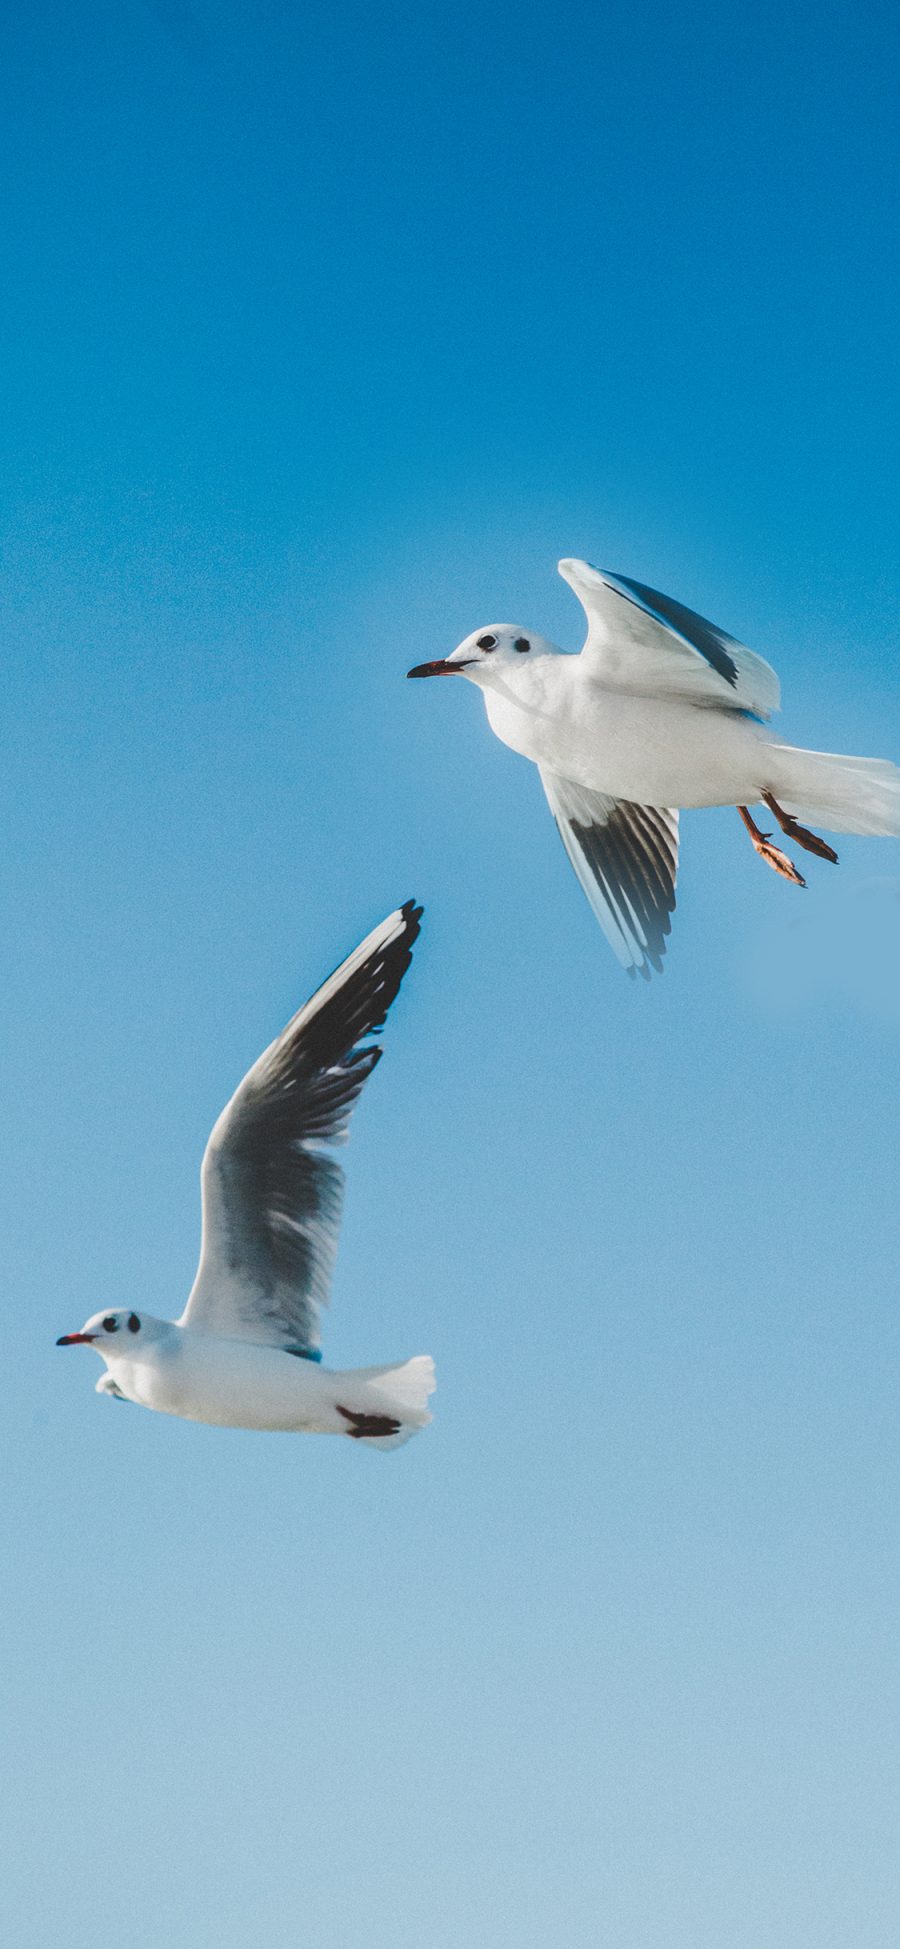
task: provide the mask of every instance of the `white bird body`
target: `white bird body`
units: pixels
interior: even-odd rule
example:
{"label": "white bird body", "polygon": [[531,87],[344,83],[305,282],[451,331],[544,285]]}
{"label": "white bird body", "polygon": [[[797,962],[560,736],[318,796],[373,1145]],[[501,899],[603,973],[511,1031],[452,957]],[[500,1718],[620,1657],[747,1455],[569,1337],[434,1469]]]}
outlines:
{"label": "white bird body", "polygon": [[705,618],[650,587],[567,557],[558,566],[586,610],[589,634],[576,656],[517,624],[493,624],[469,634],[449,657],[414,667],[410,677],[461,674],[483,692],[489,724],[501,741],[537,765],[554,818],[576,875],[619,960],[632,973],[660,969],[675,903],[680,808],[736,805],[758,853],[784,877],[805,884],[791,861],[750,818],[749,805],[763,799],[786,833],[805,850],[836,862],[834,850],[797,821],[802,817],[839,832],[900,836],[900,772],[890,762],[808,751],[788,745],[771,734],[766,721],[781,701],[777,675],[764,660]]}
{"label": "white bird body", "polygon": [[692,807],[739,803],[757,798],[761,779],[775,769],[777,760],[761,757],[762,726],[740,713],[721,714],[684,701],[633,694],[604,686],[582,665],[581,658],[549,647],[510,669],[481,665],[476,680],[482,688],[489,724],[501,741],[531,761],[592,791],[639,804]]}
{"label": "white bird body", "polygon": [[[424,1355],[396,1367],[385,1366],[342,1371],[328,1369],[311,1360],[269,1346],[200,1331],[142,1313],[140,1336],[98,1342],[97,1347],[118,1396],[157,1412],[214,1425],[248,1429],[348,1434],[348,1422],[340,1407],[355,1415],[395,1418],[399,1406],[418,1426],[430,1419],[424,1407],[427,1384],[433,1381],[433,1363]],[[112,1392],[101,1379],[98,1391]]]}
{"label": "white bird body", "polygon": [[431,1419],[426,1403],[434,1387],[434,1367],[429,1355],[390,1365],[334,1372],[319,1365],[320,1311],[327,1301],[341,1213],[343,1174],[327,1148],[344,1140],[352,1107],[382,1050],[366,1040],[381,1027],[410,961],[422,911],[411,902],[384,920],[328,979],[255,1063],[216,1122],[206,1148],[202,1170],[203,1230],[200,1260],[188,1304],[177,1322],[127,1311],[94,1314],[79,1332],[62,1336],[58,1344],[87,1344],[101,1356],[106,1370],[96,1391],[166,1414],[223,1427],[341,1434],[385,1450],[398,1446]]}

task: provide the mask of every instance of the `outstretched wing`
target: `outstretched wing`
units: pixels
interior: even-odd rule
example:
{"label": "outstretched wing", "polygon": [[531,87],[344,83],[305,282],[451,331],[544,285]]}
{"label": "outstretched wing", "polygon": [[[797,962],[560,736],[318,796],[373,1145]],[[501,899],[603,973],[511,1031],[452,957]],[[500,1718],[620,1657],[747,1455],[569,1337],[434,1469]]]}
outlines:
{"label": "outstretched wing", "polygon": [[622,801],[588,790],[541,767],[541,779],[562,840],[581,885],[619,961],[633,975],[636,971],[648,980],[651,967],[660,972],[674,909],[679,837],[678,812]]}
{"label": "outstretched wing", "polygon": [[353,1105],[382,1051],[363,1040],[382,1028],[411,958],[422,909],[410,902],[383,921],[326,981],[252,1067],[213,1127],[202,1166],[203,1229],[200,1260],[195,1282],[180,1324],[314,1356],[319,1345],[319,1314],[328,1299],[342,1206],[344,1173],[327,1149],[345,1139]]}
{"label": "outstretched wing", "polygon": [[563,559],[558,570],[580,599],[587,616],[589,632],[581,654],[590,670],[611,687],[644,694],[679,696],[701,705],[746,710],[765,719],[780,707],[780,685],[775,672],[764,660],[714,624],[668,596],[630,578],[597,569],[578,559]]}

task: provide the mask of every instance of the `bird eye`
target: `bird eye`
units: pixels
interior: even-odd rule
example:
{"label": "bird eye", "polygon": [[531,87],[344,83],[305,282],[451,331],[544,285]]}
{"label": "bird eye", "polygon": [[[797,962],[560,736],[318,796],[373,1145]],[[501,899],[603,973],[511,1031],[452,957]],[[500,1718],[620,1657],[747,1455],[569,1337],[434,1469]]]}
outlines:
{"label": "bird eye", "polygon": [[516,651],[522,653],[528,652],[530,648],[530,644],[527,638],[519,636],[515,639],[513,646]]}
{"label": "bird eye", "polygon": [[495,648],[497,640],[495,636],[491,634],[485,634],[478,638],[476,646],[483,651],[488,652]]}
{"label": "bird eye", "polygon": [[102,1325],[105,1331],[109,1333],[113,1333],[118,1330],[119,1322],[115,1316],[108,1316],[103,1319]]}
{"label": "bird eye", "polygon": [[129,1316],[128,1323],[127,1322],[129,1331],[135,1334],[140,1331],[141,1323],[137,1315],[132,1312]]}

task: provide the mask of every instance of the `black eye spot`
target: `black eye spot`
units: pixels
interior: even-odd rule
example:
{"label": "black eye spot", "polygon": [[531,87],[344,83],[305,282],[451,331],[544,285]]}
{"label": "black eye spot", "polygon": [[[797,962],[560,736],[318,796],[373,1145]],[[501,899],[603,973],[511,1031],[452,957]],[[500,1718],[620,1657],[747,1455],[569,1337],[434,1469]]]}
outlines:
{"label": "black eye spot", "polygon": [[109,1333],[113,1333],[118,1330],[119,1322],[115,1316],[108,1316],[103,1319],[102,1325],[105,1331]]}
{"label": "black eye spot", "polygon": [[129,1332],[136,1333],[140,1331],[141,1323],[137,1315],[132,1312],[129,1316],[128,1323]]}
{"label": "black eye spot", "polygon": [[476,646],[483,651],[488,652],[492,650],[496,647],[497,640],[495,636],[491,634],[485,634],[478,638]]}
{"label": "black eye spot", "polygon": [[517,652],[524,653],[530,651],[530,644],[528,639],[520,636],[515,639],[513,647]]}

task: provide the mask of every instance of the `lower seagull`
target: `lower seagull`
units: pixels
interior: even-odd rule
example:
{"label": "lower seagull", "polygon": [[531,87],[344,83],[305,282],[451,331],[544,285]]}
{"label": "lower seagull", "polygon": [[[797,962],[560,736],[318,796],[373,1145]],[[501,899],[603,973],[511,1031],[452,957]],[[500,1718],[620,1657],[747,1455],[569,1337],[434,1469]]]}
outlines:
{"label": "lower seagull", "polygon": [[195,1282],[182,1316],[174,1322],[129,1309],[94,1314],[79,1332],[63,1335],[56,1344],[90,1346],[106,1364],[96,1391],[181,1418],[222,1426],[340,1434],[384,1450],[400,1446],[431,1419],[426,1403],[435,1386],[433,1360],[423,1355],[398,1364],[335,1372],[320,1366],[320,1313],[328,1298],[340,1220],[345,1174],[327,1149],[345,1139],[353,1105],[383,1051],[369,1039],[381,1029],[409,964],[423,910],[410,901],[387,917],[323,984],[252,1067],[212,1128],[202,1166],[202,1244]]}

